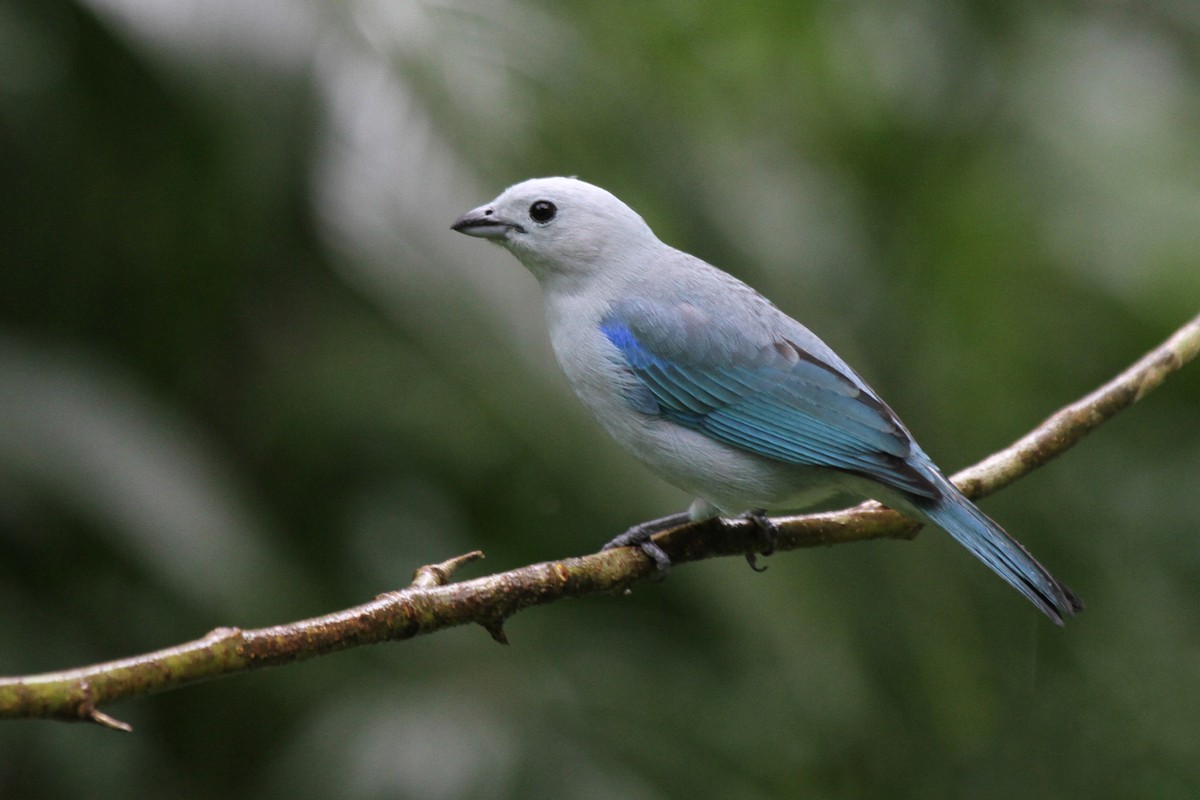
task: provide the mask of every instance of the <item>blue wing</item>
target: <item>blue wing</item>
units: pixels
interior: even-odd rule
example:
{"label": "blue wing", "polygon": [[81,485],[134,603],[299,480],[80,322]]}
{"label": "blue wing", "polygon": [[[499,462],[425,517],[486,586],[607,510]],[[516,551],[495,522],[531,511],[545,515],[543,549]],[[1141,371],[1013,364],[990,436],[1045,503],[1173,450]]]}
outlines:
{"label": "blue wing", "polygon": [[613,305],[600,328],[624,359],[623,367],[636,378],[626,396],[630,404],[641,413],[656,414],[744,450],[783,462],[832,468],[862,475],[914,495],[933,498],[941,494],[923,469],[912,439],[892,411],[835,355],[805,328],[788,319],[783,335],[754,338],[744,330],[711,317],[689,302],[668,304],[632,298]]}

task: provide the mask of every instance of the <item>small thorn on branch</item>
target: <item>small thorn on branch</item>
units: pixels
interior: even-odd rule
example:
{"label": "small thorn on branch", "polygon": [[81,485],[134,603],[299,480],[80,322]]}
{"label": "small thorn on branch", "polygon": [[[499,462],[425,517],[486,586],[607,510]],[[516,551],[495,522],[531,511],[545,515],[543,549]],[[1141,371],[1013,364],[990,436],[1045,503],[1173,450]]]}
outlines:
{"label": "small thorn on branch", "polygon": [[128,733],[133,733],[133,728],[130,724],[115,718],[93,707],[87,714],[87,720],[107,728]]}
{"label": "small thorn on branch", "polygon": [[110,729],[130,733],[134,730],[131,725],[102,712],[96,707],[90,685],[87,680],[80,680],[79,685],[83,698],[79,708],[79,718],[102,726]]}
{"label": "small thorn on branch", "polygon": [[426,565],[419,568],[414,572],[411,586],[415,588],[429,588],[445,585],[450,582],[450,579],[459,568],[467,564],[485,558],[483,551],[476,550],[453,558],[438,564]]}
{"label": "small thorn on branch", "polygon": [[479,623],[489,634],[493,640],[502,645],[509,645],[509,641],[503,627],[505,619],[501,618],[488,621],[482,621]]}

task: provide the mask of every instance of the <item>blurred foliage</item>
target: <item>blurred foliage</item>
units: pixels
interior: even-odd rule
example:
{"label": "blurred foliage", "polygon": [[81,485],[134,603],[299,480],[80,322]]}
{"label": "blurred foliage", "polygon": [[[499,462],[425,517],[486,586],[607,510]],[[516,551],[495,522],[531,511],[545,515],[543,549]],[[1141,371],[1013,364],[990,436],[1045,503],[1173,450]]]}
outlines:
{"label": "blurred foliage", "polygon": [[[869,378],[948,471],[984,455],[1111,376],[1197,311],[1200,266],[1200,10],[1190,3],[781,3],[313,2],[3,0],[0,28],[0,671],[11,674],[76,666],[180,642],[221,624],[262,625],[332,610],[406,583],[415,566],[480,547],[489,571],[587,551],[635,521],[679,509],[687,498],[659,484],[607,441],[569,396],[546,343],[536,285],[507,254],[447,230],[455,216],[526,176],[572,173],[611,189],[640,211],[664,239],[745,277],[827,339]],[[261,797],[1195,797],[1200,791],[1200,502],[1200,371],[1193,367],[1070,454],[984,505],[1090,603],[1067,630],[1055,629],[943,536],[776,556],[763,576],[733,561],[692,566],[627,598],[597,598],[529,612],[510,622],[507,650],[476,630],[455,631],[116,705],[135,736],[45,722],[0,725],[0,797],[248,796]]]}

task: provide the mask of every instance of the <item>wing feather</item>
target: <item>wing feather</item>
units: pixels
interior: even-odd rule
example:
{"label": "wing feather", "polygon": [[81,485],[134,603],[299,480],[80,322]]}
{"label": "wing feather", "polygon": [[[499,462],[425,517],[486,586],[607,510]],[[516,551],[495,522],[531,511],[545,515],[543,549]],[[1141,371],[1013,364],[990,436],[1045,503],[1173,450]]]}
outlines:
{"label": "wing feather", "polygon": [[[912,439],[891,410],[843,363],[826,348],[803,348],[794,338],[818,339],[802,328],[803,337],[770,337],[764,342],[752,342],[746,335],[713,325],[691,304],[668,305],[636,298],[616,304],[602,322],[601,330],[621,355],[624,367],[654,396],[658,414],[725,443],[765,457],[791,463],[832,468],[862,475],[907,492],[926,497],[938,497],[937,487],[909,456],[913,451]],[[631,405],[645,412],[648,405],[643,396],[630,399]]]}

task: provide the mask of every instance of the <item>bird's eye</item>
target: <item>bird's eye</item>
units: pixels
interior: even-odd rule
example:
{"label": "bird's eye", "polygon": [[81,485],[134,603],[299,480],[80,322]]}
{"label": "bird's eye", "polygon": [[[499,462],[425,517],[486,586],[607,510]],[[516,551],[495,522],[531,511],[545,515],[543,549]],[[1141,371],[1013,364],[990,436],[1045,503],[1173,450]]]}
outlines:
{"label": "bird's eye", "polygon": [[546,223],[552,220],[556,216],[557,210],[556,206],[551,202],[544,200],[538,200],[531,205],[529,209],[529,215],[532,220],[539,223]]}

